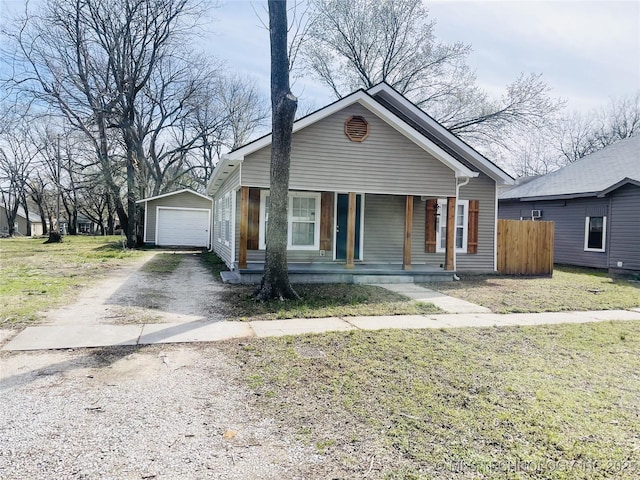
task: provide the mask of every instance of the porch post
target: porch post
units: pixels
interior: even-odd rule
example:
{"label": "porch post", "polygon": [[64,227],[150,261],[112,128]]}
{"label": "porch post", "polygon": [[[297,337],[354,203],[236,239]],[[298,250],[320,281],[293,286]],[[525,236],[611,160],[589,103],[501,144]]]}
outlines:
{"label": "porch post", "polygon": [[241,186],[240,227],[240,236],[239,255],[238,268],[247,268],[247,256],[248,234],[249,200],[249,187],[245,186]]}
{"label": "porch post", "polygon": [[348,192],[348,209],[347,228],[346,251],[346,269],[354,269],[355,238],[356,218],[356,196],[355,192]]}
{"label": "porch post", "polygon": [[447,213],[446,236],[445,261],[445,270],[454,270],[454,265],[455,231],[456,209],[456,197],[447,197]]}
{"label": "porch post", "polygon": [[413,195],[406,195],[405,218],[404,239],[403,258],[403,270],[411,270],[411,256],[412,234],[413,208]]}

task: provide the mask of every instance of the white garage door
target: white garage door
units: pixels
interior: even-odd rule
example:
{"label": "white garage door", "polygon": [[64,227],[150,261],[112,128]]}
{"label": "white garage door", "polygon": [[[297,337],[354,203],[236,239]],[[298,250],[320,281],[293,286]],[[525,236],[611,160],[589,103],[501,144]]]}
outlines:
{"label": "white garage door", "polygon": [[181,246],[208,247],[209,243],[209,226],[210,210],[184,209],[176,209],[158,208],[157,215],[157,237],[156,244],[160,246]]}

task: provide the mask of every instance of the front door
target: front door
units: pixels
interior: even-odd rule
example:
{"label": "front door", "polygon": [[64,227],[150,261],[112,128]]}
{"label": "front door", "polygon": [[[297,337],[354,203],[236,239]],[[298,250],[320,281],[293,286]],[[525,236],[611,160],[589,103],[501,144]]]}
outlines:
{"label": "front door", "polygon": [[[337,211],[336,216],[337,220],[336,231],[336,260],[346,260],[347,242],[348,200],[348,194],[337,194]],[[355,238],[354,258],[359,260],[360,256],[361,221],[361,213],[362,195],[357,194],[356,197],[356,215]]]}

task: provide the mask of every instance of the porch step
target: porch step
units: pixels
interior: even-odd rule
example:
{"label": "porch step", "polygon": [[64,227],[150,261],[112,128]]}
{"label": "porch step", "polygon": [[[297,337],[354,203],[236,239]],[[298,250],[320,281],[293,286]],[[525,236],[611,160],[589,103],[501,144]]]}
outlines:
{"label": "porch step", "polygon": [[399,275],[353,275],[353,284],[370,284],[374,283],[379,284],[387,284],[410,283],[414,282],[413,276]]}
{"label": "porch step", "polygon": [[239,284],[243,282],[239,274],[235,271],[221,271],[220,274],[223,283],[235,284]]}

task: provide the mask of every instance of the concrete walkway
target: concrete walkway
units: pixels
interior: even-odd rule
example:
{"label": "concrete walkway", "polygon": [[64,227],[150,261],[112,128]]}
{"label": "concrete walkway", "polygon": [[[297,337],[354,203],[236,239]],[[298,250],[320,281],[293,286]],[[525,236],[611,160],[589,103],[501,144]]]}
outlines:
{"label": "concrete walkway", "polygon": [[490,309],[467,301],[456,298],[410,283],[396,283],[394,284],[373,284],[376,286],[389,290],[407,297],[419,302],[428,303],[432,303],[442,310],[449,313],[491,313]]}
{"label": "concrete walkway", "polygon": [[464,327],[491,327],[569,323],[582,323],[615,320],[640,320],[640,311],[618,310],[581,312],[560,312],[529,314],[503,314],[481,313],[387,316],[302,319],[244,322],[202,322],[123,325],[59,325],[28,327],[13,337],[13,331],[0,330],[0,339],[11,339],[2,347],[2,351],[17,351],[134,345],[195,342],[210,342],[231,339],[258,337],[271,337],[355,330],[453,328]]}

